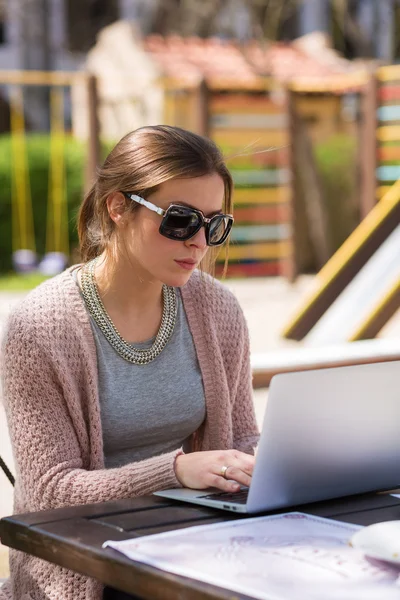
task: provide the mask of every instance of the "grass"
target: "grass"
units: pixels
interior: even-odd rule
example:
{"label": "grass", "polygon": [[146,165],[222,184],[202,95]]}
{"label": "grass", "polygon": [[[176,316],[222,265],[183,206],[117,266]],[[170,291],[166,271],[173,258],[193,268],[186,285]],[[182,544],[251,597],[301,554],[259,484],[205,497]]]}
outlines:
{"label": "grass", "polygon": [[12,273],[6,274],[0,274],[0,292],[3,291],[11,292],[18,291],[28,291],[34,288],[47,279],[47,277],[39,273],[33,272],[35,273],[23,274]]}

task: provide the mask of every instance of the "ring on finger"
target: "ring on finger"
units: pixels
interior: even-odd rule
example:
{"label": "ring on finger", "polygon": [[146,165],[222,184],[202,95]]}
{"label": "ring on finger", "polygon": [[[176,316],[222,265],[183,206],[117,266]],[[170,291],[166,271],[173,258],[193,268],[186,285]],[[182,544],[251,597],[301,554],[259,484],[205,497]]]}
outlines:
{"label": "ring on finger", "polygon": [[230,466],[222,466],[220,472],[221,477],[222,477],[226,479],[226,473],[229,467]]}

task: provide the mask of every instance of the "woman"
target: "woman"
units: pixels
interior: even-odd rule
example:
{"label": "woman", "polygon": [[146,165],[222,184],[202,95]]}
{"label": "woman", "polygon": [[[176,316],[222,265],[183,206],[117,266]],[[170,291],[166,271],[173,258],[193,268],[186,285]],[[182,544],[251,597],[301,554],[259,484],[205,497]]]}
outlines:
{"label": "woman", "polygon": [[[3,349],[2,374],[5,405],[16,464],[15,512],[22,513],[78,504],[109,501],[150,493],[163,488],[183,486],[201,489],[211,486],[232,492],[250,483],[258,434],[253,410],[248,337],[245,321],[235,298],[219,283],[196,269],[215,259],[215,250],[227,240],[232,223],[232,180],[218,149],[211,141],[176,127],[145,127],[125,136],[108,156],[80,210],[78,226],[83,264],[72,267],[30,293],[11,317]],[[21,553],[11,552],[10,564],[11,576],[1,592],[13,600],[92,600],[101,600],[104,591],[99,583]],[[106,589],[104,598],[118,597],[118,593]]]}

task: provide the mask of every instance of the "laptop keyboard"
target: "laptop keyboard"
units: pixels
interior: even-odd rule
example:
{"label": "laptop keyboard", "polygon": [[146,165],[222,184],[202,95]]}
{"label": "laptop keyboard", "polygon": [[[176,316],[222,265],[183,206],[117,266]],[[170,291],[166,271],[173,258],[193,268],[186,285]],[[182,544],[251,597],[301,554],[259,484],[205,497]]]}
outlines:
{"label": "laptop keyboard", "polygon": [[234,503],[239,504],[246,504],[248,496],[248,489],[243,489],[235,493],[223,492],[218,492],[202,496],[199,496],[202,498],[221,501]]}

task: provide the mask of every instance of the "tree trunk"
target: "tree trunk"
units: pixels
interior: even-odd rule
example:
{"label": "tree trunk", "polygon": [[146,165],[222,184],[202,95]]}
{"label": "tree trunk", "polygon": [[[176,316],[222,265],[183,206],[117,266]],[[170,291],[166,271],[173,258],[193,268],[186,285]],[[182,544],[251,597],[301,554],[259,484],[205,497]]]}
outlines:
{"label": "tree trunk", "polygon": [[294,118],[294,167],[296,171],[296,178],[300,187],[300,192],[304,201],[305,214],[309,232],[309,238],[312,244],[317,264],[318,270],[325,264],[332,254],[332,246],[330,236],[328,213],[324,202],[323,193],[319,178],[311,140],[305,122],[299,115],[295,113]]}

